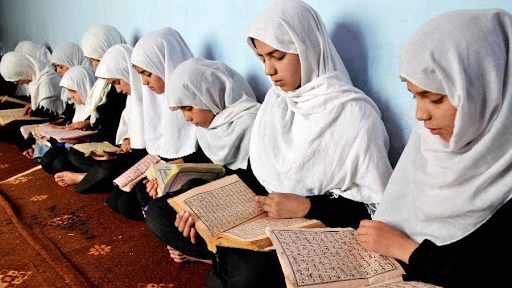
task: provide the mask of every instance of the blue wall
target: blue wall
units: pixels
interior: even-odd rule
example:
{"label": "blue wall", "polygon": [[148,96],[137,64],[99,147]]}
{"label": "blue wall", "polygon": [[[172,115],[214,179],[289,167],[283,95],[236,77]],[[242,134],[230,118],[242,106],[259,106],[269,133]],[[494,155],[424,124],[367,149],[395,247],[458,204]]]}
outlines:
{"label": "blue wall", "polygon": [[[79,42],[84,32],[91,26],[97,24],[110,24],[118,28],[132,46],[145,33],[167,25],[179,30],[196,56],[223,61],[236,69],[246,77],[259,97],[263,97],[270,84],[264,75],[259,62],[245,43],[245,37],[252,20],[272,1],[268,0],[249,1],[235,0],[155,0],[149,1],[127,0],[0,0],[0,39],[6,51],[11,50],[19,40],[29,40],[46,43],[52,48],[65,41]],[[333,41],[345,64],[355,85],[375,100],[382,112],[391,143],[390,158],[394,165],[406,143],[412,126],[415,122],[414,117],[415,108],[414,101],[398,78],[398,57],[400,48],[421,24],[444,11],[468,8],[501,8],[512,12],[512,1],[484,0],[417,0],[413,1],[401,0],[376,1],[372,0],[305,0],[322,16]]]}

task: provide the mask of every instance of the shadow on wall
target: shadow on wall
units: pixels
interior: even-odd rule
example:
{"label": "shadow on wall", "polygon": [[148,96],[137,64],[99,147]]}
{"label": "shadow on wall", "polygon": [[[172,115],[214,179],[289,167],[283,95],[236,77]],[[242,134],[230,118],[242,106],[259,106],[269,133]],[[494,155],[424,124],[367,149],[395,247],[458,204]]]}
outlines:
{"label": "shadow on wall", "polygon": [[130,46],[133,47],[136,45],[136,44],[140,39],[141,38],[140,31],[136,30],[133,34],[132,39],[131,41],[127,41]]}
{"label": "shadow on wall", "polygon": [[378,89],[373,89],[369,76],[369,68],[367,46],[363,41],[362,32],[356,25],[345,23],[341,23],[336,25],[331,36],[330,36],[335,47],[343,61],[354,85],[356,87],[363,91],[376,103],[380,110],[384,124],[390,140],[390,146],[388,156],[393,167],[395,166],[405,146],[404,137],[403,132],[399,124],[401,119],[398,119],[390,105],[387,95],[381,95]]}

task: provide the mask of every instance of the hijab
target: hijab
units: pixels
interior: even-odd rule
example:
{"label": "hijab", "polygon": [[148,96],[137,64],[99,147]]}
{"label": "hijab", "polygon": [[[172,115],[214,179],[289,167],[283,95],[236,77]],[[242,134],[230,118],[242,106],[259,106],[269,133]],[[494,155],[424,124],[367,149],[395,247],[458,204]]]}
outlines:
{"label": "hijab", "polygon": [[142,85],[139,76],[136,71],[132,66],[130,60],[132,52],[132,48],[126,44],[120,44],[112,46],[104,55],[96,71],[96,76],[103,78],[121,79],[130,84],[130,94],[127,99],[125,108],[122,113],[120,122],[116,136],[116,144],[121,144],[125,138],[130,138],[130,145],[132,148],[141,149],[145,147],[143,133],[142,97]]}
{"label": "hijab", "polygon": [[512,116],[511,57],[510,42],[512,35],[512,16],[503,10],[490,9],[486,10],[459,10],[442,14],[423,25],[401,51],[400,60],[400,77],[426,90],[445,95],[457,109],[453,134],[449,142],[445,142],[438,136],[432,135],[421,124],[415,128],[389,182],[382,205],[378,208],[375,218],[393,225],[418,242],[428,239],[439,245],[448,244],[465,237],[489,219],[499,207],[512,197],[512,131],[509,124]]}
{"label": "hijab", "polygon": [[213,121],[208,128],[199,127],[195,128],[199,144],[206,156],[215,163],[224,165],[233,170],[240,169],[247,169],[249,154],[249,145],[252,126],[260,105],[257,103],[255,95],[246,80],[237,72],[225,64],[221,62],[192,58],[179,65],[167,80],[173,88],[167,97],[167,102],[170,108],[175,110],[182,106],[189,106],[200,109],[210,110],[214,115]]}
{"label": "hijab", "polygon": [[391,167],[387,158],[388,138],[377,107],[372,100],[361,91],[353,86],[347,71],[327,34],[325,26],[318,13],[302,1],[292,0],[284,0],[275,2],[256,18],[249,32],[247,41],[250,47],[256,52],[252,39],[258,39],[281,51],[298,54],[301,62],[301,86],[293,91],[285,92],[274,86],[268,92],[255,120],[252,132],[250,151],[251,165],[254,173],[261,184],[271,191],[293,193],[303,196],[320,195],[329,191],[349,199],[369,204],[379,203],[385,186],[391,173]]}
{"label": "hijab", "polygon": [[174,88],[167,79],[177,66],[182,62],[194,56],[184,40],[178,32],[171,28],[162,28],[146,35],[139,40],[132,51],[131,63],[136,65],[160,77],[165,83],[165,92],[161,95],[157,95],[144,86],[143,91],[142,104],[144,121],[144,141],[148,152],[166,158],[180,158],[196,151],[197,147],[197,139],[194,132],[194,128],[185,121],[180,111],[171,111],[166,102],[166,96],[171,94]]}
{"label": "hijab", "polygon": [[60,86],[67,89],[77,91],[79,94],[81,99],[84,104],[80,105],[75,105],[75,110],[72,122],[77,122],[85,120],[89,117],[90,113],[85,104],[88,96],[93,85],[96,80],[93,69],[90,67],[77,65],[72,67],[65,73],[60,82]]}

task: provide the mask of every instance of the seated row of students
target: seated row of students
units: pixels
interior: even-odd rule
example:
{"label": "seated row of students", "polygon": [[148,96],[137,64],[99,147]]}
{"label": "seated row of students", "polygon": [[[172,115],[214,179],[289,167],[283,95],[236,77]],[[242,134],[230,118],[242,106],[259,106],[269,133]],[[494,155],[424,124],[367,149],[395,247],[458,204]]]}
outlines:
{"label": "seated row of students", "polygon": [[[171,28],[160,29],[141,38],[132,50],[128,45],[117,45],[99,54],[86,56],[95,59],[96,75],[123,93],[129,95],[115,144],[122,144],[124,152],[140,148],[141,153],[130,162],[122,157],[106,161],[80,159],[91,163],[80,181],[55,178],[62,185],[82,183],[95,168],[111,162],[110,171],[116,170],[114,163],[131,163],[119,170],[124,170],[148,152],[173,163],[190,162],[211,162],[224,165],[228,173],[238,174],[258,195],[257,200],[272,218],[304,217],[318,219],[328,226],[357,228],[356,237],[362,246],[372,251],[401,260],[407,273],[403,278],[423,281],[447,287],[456,287],[504,281],[505,268],[497,263],[497,255],[510,256],[509,238],[500,234],[510,213],[512,145],[512,133],[508,119],[512,112],[509,79],[509,42],[512,35],[512,16],[503,10],[478,10],[456,11],[436,17],[420,29],[400,53],[400,76],[416,99],[416,118],[424,124],[415,128],[399,162],[388,183],[392,170],[387,158],[388,138],[377,107],[371,99],[352,85],[348,74],[328,35],[322,20],[313,8],[298,0],[280,0],[268,7],[252,24],[247,40],[248,45],[263,62],[264,72],[274,83],[261,106],[255,100],[254,93],[241,75],[223,63],[195,58],[179,33]],[[116,211],[130,218],[142,219],[142,209],[146,210],[146,222],[156,236],[167,245],[174,261],[199,260],[213,263],[208,282],[208,287],[283,287],[285,283],[275,252],[260,252],[222,247],[212,254],[194,228],[194,220],[187,211],[176,214],[166,201],[171,195],[155,198],[156,182],[144,179],[130,192],[112,191],[106,203]],[[109,94],[94,101],[98,105],[114,96]],[[107,182],[123,171],[118,171],[102,178]]]}

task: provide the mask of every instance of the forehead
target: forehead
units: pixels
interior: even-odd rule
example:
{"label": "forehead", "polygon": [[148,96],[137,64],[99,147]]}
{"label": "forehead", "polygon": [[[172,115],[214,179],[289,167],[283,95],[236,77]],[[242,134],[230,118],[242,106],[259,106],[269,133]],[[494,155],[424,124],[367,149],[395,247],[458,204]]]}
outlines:
{"label": "forehead", "polygon": [[256,39],[253,38],[253,42],[258,54],[269,54],[279,50],[260,40]]}
{"label": "forehead", "polygon": [[135,64],[132,64],[133,67],[137,72],[138,73],[140,74],[146,72],[146,70],[139,66]]}

